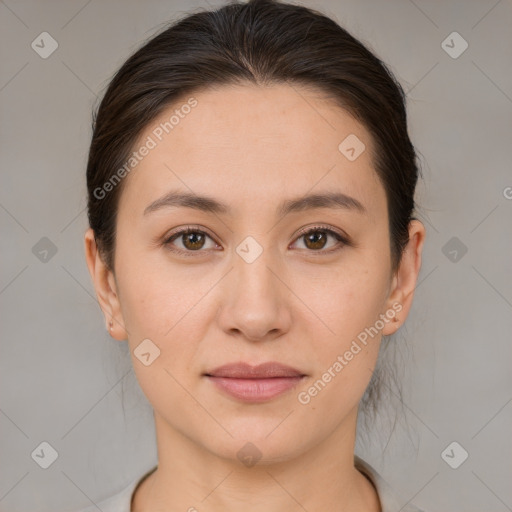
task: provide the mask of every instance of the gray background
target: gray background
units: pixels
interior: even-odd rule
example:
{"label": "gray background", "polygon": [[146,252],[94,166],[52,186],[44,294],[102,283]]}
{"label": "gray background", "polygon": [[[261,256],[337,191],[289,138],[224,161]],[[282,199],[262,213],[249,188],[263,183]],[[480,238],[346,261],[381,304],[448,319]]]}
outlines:
{"label": "gray background", "polygon": [[[157,462],[151,411],[133,375],[125,343],[114,342],[106,332],[83,256],[83,234],[87,226],[86,214],[85,163],[90,137],[91,109],[117,69],[132,51],[169,21],[190,10],[221,2],[155,0],[143,2],[113,0],[33,1],[0,1],[1,64],[0,79],[1,152],[0,237],[2,263],[0,278],[1,331],[0,414],[0,511],[55,511],[82,507],[114,493]],[[324,11],[369,45],[390,67],[407,90],[411,137],[421,155],[424,176],[418,187],[419,215],[427,227],[427,241],[413,311],[394,341],[403,374],[404,414],[391,434],[389,420],[368,433],[369,441],[358,440],[357,452],[371,463],[404,497],[431,511],[512,511],[511,465],[512,379],[510,370],[512,319],[512,138],[512,5],[508,1],[326,0],[301,3]],[[56,51],[44,60],[30,47],[33,40],[45,30],[59,43]],[[30,455],[44,440],[54,447],[59,457],[48,469],[42,469]],[[440,455],[455,440],[470,454],[467,461],[453,470]],[[453,59],[441,44],[455,30],[470,44],[465,52]],[[398,409],[398,399],[390,392],[389,410]],[[449,453],[455,461],[462,451],[458,448]],[[56,254],[40,252],[55,245]],[[454,40],[452,52],[461,48],[460,41]]]}

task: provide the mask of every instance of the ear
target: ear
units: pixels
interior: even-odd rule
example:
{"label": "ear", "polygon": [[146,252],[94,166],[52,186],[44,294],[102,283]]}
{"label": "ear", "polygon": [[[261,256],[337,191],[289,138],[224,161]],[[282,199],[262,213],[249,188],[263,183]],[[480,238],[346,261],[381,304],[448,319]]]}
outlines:
{"label": "ear", "polygon": [[[401,325],[405,322],[411,307],[415,288],[418,276],[421,266],[423,245],[426,237],[426,232],[423,224],[417,220],[412,220],[409,224],[409,241],[405,249],[398,269],[393,277],[388,297],[386,301],[386,311],[395,311],[395,315],[394,319],[386,323],[382,331],[382,335],[390,335],[396,332]],[[399,321],[392,321],[397,318]]]}
{"label": "ear", "polygon": [[101,257],[95,241],[93,229],[89,228],[85,234],[85,252],[87,264],[95,289],[98,301],[105,317],[106,329],[113,338],[121,341],[126,339],[127,335],[125,326],[121,311],[120,305],[114,273],[107,268]]}

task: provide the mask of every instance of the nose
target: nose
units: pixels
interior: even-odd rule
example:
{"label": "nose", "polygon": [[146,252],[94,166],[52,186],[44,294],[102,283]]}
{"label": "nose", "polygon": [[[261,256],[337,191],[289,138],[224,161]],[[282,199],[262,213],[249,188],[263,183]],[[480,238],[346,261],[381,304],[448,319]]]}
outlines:
{"label": "nose", "polygon": [[292,294],[287,286],[283,283],[286,279],[276,259],[271,257],[270,251],[265,250],[251,263],[235,252],[233,256],[233,267],[223,285],[220,309],[218,320],[222,329],[229,335],[247,339],[252,342],[276,339],[288,331],[291,324],[291,314],[289,301]]}

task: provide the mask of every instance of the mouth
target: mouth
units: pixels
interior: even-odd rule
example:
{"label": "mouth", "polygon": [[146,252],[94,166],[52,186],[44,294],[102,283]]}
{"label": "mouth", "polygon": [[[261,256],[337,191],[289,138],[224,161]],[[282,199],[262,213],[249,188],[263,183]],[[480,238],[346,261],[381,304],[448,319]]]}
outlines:
{"label": "mouth", "polygon": [[252,366],[246,363],[227,364],[203,374],[220,391],[240,401],[255,403],[265,402],[277,397],[297,386],[307,375],[292,367],[273,362]]}

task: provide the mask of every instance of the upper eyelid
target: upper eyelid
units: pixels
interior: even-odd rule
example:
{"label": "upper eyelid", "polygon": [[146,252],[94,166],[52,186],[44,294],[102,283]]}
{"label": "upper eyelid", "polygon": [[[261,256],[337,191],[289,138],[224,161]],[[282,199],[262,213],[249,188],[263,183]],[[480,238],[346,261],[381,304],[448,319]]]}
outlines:
{"label": "upper eyelid", "polygon": [[344,239],[348,239],[348,235],[346,235],[343,231],[339,232],[334,228],[325,225],[319,224],[321,225],[313,225],[313,226],[300,229],[297,234],[296,238],[303,236],[308,233],[314,231],[325,231],[331,234],[339,236]]}
{"label": "upper eyelid", "polygon": [[202,228],[191,225],[192,226],[186,226],[168,235],[165,235],[164,242],[166,242],[173,238],[187,233],[188,232],[199,232],[204,234],[208,236],[217,243],[214,236],[208,232],[205,228]]}

